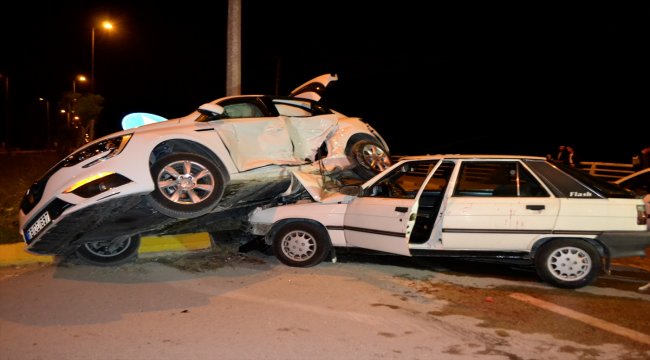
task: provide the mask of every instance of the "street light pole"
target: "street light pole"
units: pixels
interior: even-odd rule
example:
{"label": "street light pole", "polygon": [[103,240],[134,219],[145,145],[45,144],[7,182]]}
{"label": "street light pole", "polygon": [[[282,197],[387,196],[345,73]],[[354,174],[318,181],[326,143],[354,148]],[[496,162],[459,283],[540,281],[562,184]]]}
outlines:
{"label": "street light pole", "polygon": [[47,136],[45,148],[48,150],[51,142],[51,127],[50,108],[50,104],[49,100],[43,98],[39,98],[39,101],[44,101],[46,106],[46,124]]}
{"label": "street light pole", "polygon": [[9,88],[9,77],[0,73],[0,79],[3,79],[5,83],[5,131],[4,144],[3,144],[6,149],[10,148],[11,127],[10,126],[10,119]]}
{"label": "street light pole", "polygon": [[94,69],[95,63],[95,28],[93,25],[91,33],[91,76],[90,85],[91,93],[94,93],[95,91]]}
{"label": "street light pole", "polygon": [[[95,70],[95,26],[93,25],[91,33],[91,74],[90,85],[91,93],[95,93],[95,76],[94,78]],[[104,29],[111,30],[114,26],[108,21],[101,22]]]}
{"label": "street light pole", "polygon": [[73,96],[73,100],[76,101],[76,96],[75,98],[76,90],[76,84],[77,80],[81,82],[83,82],[87,81],[87,78],[85,76],[81,75],[77,75],[74,79],[72,83],[73,84],[72,88]]}

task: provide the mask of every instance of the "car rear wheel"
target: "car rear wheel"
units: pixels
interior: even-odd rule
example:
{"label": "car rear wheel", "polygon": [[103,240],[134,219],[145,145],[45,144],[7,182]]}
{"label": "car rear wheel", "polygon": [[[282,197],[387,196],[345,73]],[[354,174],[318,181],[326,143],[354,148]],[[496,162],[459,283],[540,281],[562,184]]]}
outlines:
{"label": "car rear wheel", "polygon": [[156,189],[151,193],[148,199],[150,204],[161,213],[174,218],[193,218],[210,212],[217,204],[223,195],[225,189],[226,173],[222,166],[200,155],[189,153],[177,153],[160,158],[152,167],[151,172]]}
{"label": "car rear wheel", "polygon": [[331,247],[329,237],[325,229],[318,225],[306,222],[292,222],[284,225],[276,232],[273,238],[273,252],[276,257],[280,261],[286,265],[294,267],[310,267],[318,264],[324,260],[329,253]]}
{"label": "car rear wheel", "polygon": [[380,143],[374,140],[363,139],[354,143],[350,146],[347,156],[353,161],[353,170],[360,176],[365,179],[369,179],[392,165],[389,153]]}
{"label": "car rear wheel", "polygon": [[132,236],[121,239],[108,241],[99,241],[86,243],[80,246],[76,251],[77,257],[84,262],[92,265],[107,266],[114,266],[134,261],[136,259],[140,244],[140,240],[139,236]]}
{"label": "car rear wheel", "polygon": [[589,284],[595,280],[599,274],[601,269],[601,261],[600,256],[595,248],[590,244],[584,241],[575,239],[562,239],[553,241],[542,246],[535,257],[535,264],[537,272],[541,279],[557,287],[573,289],[583,287]]}

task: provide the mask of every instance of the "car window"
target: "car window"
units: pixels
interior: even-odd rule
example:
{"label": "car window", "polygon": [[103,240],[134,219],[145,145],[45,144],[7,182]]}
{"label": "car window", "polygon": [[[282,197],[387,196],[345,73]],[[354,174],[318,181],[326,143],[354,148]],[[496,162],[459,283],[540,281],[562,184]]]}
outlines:
{"label": "car window", "polygon": [[321,104],[313,102],[309,100],[297,99],[275,99],[273,102],[279,114],[284,116],[299,117],[306,117],[333,113],[330,110]]}
{"label": "car window", "polygon": [[237,103],[224,106],[225,111],[224,113],[226,118],[240,118],[263,117],[263,113],[256,104],[250,103]]}
{"label": "car window", "polygon": [[634,193],[618,185],[610,183],[602,179],[600,179],[574,167],[556,163],[552,164],[542,160],[526,160],[525,162],[542,180],[553,192],[556,196],[574,198],[594,198],[594,199],[606,197],[611,198],[635,198]]}
{"label": "car window", "polygon": [[502,162],[478,162],[464,161],[461,167],[456,186],[453,195],[458,196],[510,197],[549,197],[548,193],[524,166],[519,161]]}
{"label": "car window", "polygon": [[414,199],[422,186],[427,176],[439,160],[428,160],[424,161],[408,162],[394,169],[371,187],[365,190],[363,196],[394,198]]}

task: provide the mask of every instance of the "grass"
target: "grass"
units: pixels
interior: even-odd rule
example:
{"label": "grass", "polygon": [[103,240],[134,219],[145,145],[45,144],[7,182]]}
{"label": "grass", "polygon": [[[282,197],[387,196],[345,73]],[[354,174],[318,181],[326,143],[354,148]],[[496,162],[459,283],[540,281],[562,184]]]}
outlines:
{"label": "grass", "polygon": [[3,173],[4,175],[0,181],[0,244],[14,243],[23,241],[18,229],[18,218],[20,203],[25,192],[31,185],[35,181],[63,157],[55,151],[45,151],[33,152],[14,152],[10,153],[4,152],[0,152],[0,163],[3,167]]}

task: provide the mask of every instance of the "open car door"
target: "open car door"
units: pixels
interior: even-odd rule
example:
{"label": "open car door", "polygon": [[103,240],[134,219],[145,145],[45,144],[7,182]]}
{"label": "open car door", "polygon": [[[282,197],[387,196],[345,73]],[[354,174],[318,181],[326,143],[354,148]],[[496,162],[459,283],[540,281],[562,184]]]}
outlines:
{"label": "open car door", "polygon": [[377,181],[364,189],[363,195],[356,198],[348,204],[344,220],[345,236],[348,245],[357,247],[410,256],[409,241],[417,219],[421,196],[423,192],[424,185],[437,164],[438,160],[409,162],[397,167]]}

